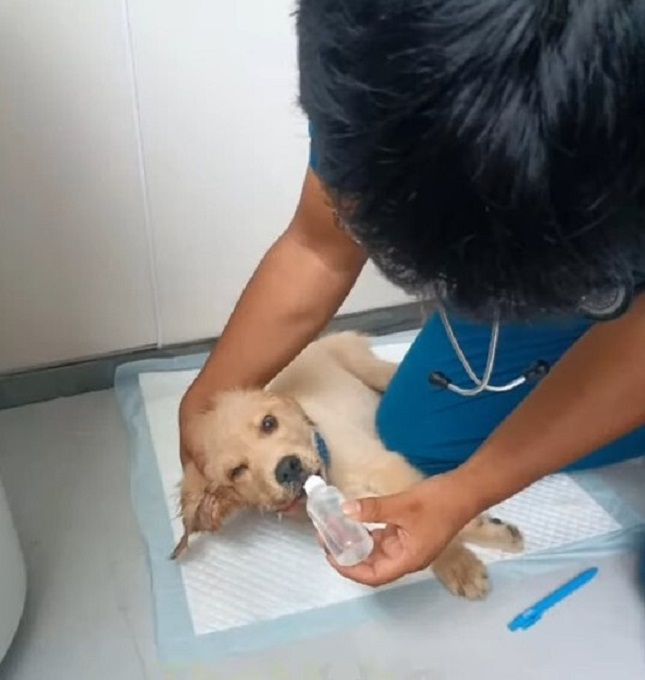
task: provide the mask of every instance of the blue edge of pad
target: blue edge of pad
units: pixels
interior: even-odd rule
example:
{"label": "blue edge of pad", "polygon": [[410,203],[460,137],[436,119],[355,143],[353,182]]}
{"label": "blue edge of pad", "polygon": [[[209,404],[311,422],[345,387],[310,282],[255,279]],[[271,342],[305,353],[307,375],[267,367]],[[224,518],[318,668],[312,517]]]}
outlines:
{"label": "blue edge of pad", "polygon": [[[428,593],[435,597],[447,596],[436,581],[424,581],[370,594],[350,601],[229,630],[197,636],[194,632],[179,565],[169,559],[174,543],[161,480],[151,440],[139,379],[141,373],[200,369],[207,355],[202,354],[169,359],[145,360],[119,366],[115,378],[115,389],[119,405],[129,433],[132,471],[131,486],[134,507],[147,545],[149,566],[153,585],[157,646],[161,661],[169,666],[182,667],[214,662],[230,656],[257,653],[294,640],[320,636],[365,623],[387,614],[387,601],[394,597],[427,601]],[[554,569],[584,560],[597,559],[615,552],[635,548],[644,530],[644,519],[626,504],[596,472],[584,472],[573,475],[574,479],[615,518],[622,528],[603,537],[586,540],[554,550],[493,564],[490,569],[495,574],[517,578]],[[386,344],[411,340],[414,335],[404,333],[385,339]]]}

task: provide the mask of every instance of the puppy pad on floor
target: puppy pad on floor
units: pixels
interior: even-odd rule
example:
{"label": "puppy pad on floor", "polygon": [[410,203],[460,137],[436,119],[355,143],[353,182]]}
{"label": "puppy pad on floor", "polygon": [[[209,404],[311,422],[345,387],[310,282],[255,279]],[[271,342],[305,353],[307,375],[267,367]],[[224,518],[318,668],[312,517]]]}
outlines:
{"label": "puppy pad on floor", "polygon": [[[177,409],[181,397],[195,375],[204,357],[186,357],[179,359],[146,361],[121,367],[117,375],[117,392],[132,441],[133,461],[133,497],[148,550],[156,612],[158,646],[163,659],[173,662],[215,659],[230,653],[249,652],[296,638],[353,625],[375,616],[388,616],[378,608],[378,592],[344,580],[328,566],[308,522],[253,514],[239,516],[219,534],[193,537],[189,551],[179,563],[168,558],[183,529],[177,511],[181,469],[178,457]],[[632,528],[641,521],[604,485],[596,473],[557,475],[544,480],[494,509],[493,514],[522,528],[527,550],[521,555],[509,555],[495,551],[476,549],[486,562],[512,564],[515,570],[528,574],[539,565],[559,566],[563,560],[595,555],[626,545]],[[375,343],[375,351],[386,359],[401,360],[412,338],[405,334]],[[438,588],[429,571],[389,587]]]}

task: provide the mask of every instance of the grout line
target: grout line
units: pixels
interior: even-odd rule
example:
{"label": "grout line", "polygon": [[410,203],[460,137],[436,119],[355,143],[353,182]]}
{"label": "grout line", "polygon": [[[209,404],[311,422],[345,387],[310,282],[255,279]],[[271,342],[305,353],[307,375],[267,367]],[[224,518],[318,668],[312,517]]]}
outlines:
{"label": "grout line", "polygon": [[130,19],[130,9],[129,0],[122,0],[122,7],[126,33],[127,56],[129,65],[132,98],[133,102],[133,114],[139,166],[140,186],[143,199],[144,217],[144,229],[146,238],[148,258],[149,280],[152,294],[155,331],[155,343],[158,348],[163,347],[163,326],[161,318],[161,309],[159,297],[158,262],[151,214],[147,167],[145,157],[145,151],[141,121],[139,88],[134,53],[134,45],[132,27]]}

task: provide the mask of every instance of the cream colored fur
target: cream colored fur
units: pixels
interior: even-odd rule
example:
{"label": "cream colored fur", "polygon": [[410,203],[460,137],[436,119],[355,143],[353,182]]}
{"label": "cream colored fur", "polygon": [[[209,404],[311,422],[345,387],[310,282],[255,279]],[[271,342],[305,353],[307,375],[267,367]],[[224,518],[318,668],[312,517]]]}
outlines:
{"label": "cream colored fur", "polygon": [[[236,510],[245,507],[278,512],[292,507],[302,495],[302,483],[281,484],[276,477],[276,467],[285,456],[296,456],[302,465],[302,478],[320,471],[350,499],[401,492],[422,480],[422,475],[398,454],[385,449],[375,430],[375,415],[381,395],[398,367],[375,356],[366,339],[354,333],[341,333],[328,336],[313,343],[264,390],[238,391],[219,395],[210,410],[194,423],[190,438],[198,443],[197,458],[201,471],[193,464],[186,466],[181,497],[181,508],[186,531],[174,554],[178,556],[185,550],[192,532],[217,530],[224,519]],[[464,545],[465,541],[516,552],[523,549],[522,536],[516,528],[482,515],[469,524],[432,565],[436,575],[451,592],[473,599],[484,596],[489,587],[485,565]],[[331,455],[331,465],[324,471],[313,440],[314,427],[323,435]],[[268,433],[262,425],[268,415],[278,423]]]}

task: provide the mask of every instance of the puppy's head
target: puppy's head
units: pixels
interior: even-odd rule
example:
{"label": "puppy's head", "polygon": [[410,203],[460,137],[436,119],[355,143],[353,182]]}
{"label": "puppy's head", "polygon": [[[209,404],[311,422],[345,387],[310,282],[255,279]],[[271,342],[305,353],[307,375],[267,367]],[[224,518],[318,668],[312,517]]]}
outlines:
{"label": "puppy's head", "polygon": [[265,391],[257,390],[225,393],[218,397],[211,412],[204,414],[197,433],[198,446],[203,456],[203,473],[212,485],[227,487],[234,491],[244,505],[271,511],[279,511],[288,508],[300,495],[307,476],[321,472],[321,463],[315,447],[312,423],[295,400]]}
{"label": "puppy's head", "polygon": [[191,438],[198,453],[198,467],[191,463],[186,467],[181,494],[181,509],[185,530],[184,536],[173,553],[176,558],[187,546],[188,537],[192,532],[217,530],[225,518],[237,509],[244,507],[278,512],[292,510],[304,495],[303,484],[311,474],[321,474],[323,465],[315,446],[313,425],[297,402],[292,399],[266,391],[254,390],[230,392],[218,396],[211,410],[202,414],[192,426]]}

